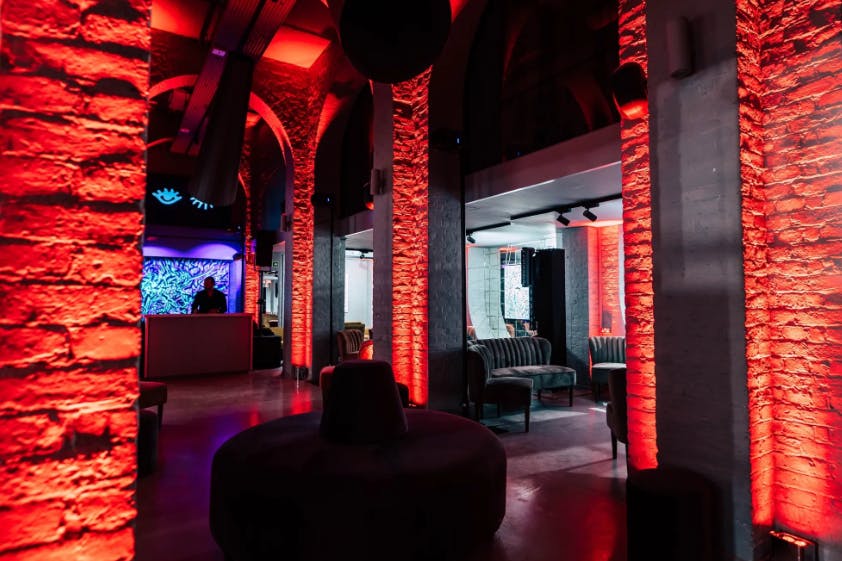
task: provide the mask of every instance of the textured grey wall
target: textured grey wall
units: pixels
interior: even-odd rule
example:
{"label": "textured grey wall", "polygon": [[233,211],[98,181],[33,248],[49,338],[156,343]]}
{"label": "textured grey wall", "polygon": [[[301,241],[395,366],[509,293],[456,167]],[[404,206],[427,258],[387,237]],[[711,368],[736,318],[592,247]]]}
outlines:
{"label": "textured grey wall", "polygon": [[[713,0],[704,4],[691,0],[647,3],[651,169],[652,174],[654,290],[658,454],[659,464],[685,466],[710,479],[716,487],[720,540],[716,545],[716,559],[753,559],[745,343],[745,297],[743,288],[738,103],[736,67],[736,14],[733,0]],[[665,30],[668,20],[681,14],[690,20],[694,39],[696,72],[682,81],[669,78]]]}
{"label": "textured grey wall", "polygon": [[589,333],[589,272],[587,227],[578,227],[561,230],[562,245],[565,250],[565,283],[567,330],[567,365],[577,371],[577,386],[589,387],[589,363],[587,338]]}

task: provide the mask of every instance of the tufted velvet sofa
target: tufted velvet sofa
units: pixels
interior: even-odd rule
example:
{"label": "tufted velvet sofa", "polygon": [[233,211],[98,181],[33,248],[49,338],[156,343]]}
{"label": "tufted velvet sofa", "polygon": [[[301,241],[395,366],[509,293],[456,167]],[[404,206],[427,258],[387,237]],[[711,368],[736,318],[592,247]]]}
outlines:
{"label": "tufted velvet sofa", "polygon": [[540,337],[515,337],[509,338],[481,339],[468,346],[468,389],[469,399],[476,403],[482,403],[487,387],[502,379],[511,378],[523,378],[532,380],[532,389],[537,392],[539,398],[542,390],[565,388],[569,389],[569,399],[572,406],[572,392],[576,382],[576,371],[566,366],[550,364],[551,344],[547,339]]}

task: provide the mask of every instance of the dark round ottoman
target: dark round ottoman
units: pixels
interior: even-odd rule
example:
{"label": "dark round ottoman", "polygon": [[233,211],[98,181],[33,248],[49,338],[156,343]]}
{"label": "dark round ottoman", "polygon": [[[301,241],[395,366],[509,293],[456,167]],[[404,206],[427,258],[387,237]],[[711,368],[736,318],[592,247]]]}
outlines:
{"label": "dark round ottoman", "polygon": [[400,437],[374,444],[351,444],[320,437],[320,412],[283,418],[258,425],[231,438],[218,449],[212,463],[210,518],[211,532],[227,558],[233,561],[270,560],[441,560],[455,558],[478,542],[492,537],[505,515],[506,463],[505,451],[495,435],[477,422],[446,413],[422,410],[405,410],[407,431]]}

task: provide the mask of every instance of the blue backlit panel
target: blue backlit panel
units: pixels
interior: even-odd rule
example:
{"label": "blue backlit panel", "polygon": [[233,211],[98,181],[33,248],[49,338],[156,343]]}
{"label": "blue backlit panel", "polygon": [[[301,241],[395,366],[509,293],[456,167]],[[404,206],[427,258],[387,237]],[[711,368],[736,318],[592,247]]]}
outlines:
{"label": "blue backlit panel", "polygon": [[190,308],[195,294],[203,289],[204,278],[214,276],[217,289],[228,295],[230,261],[207,259],[147,257],[143,261],[143,275],[141,284],[142,314],[171,314],[190,313]]}

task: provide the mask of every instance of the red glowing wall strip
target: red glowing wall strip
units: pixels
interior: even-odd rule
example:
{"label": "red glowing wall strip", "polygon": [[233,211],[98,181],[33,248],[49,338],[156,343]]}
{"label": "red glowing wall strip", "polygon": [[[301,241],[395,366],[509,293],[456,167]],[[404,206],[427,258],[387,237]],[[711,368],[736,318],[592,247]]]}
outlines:
{"label": "red glowing wall strip", "polygon": [[134,539],[138,376],[142,214],[139,208],[144,197],[150,1],[117,4],[112,2],[60,3],[42,0],[3,0],[1,9],[0,80],[0,197],[3,207],[0,216],[0,299],[4,307],[0,320],[0,529],[0,556],[4,559],[85,559],[100,561],[134,558]]}
{"label": "red glowing wall strip", "polygon": [[753,210],[764,209],[767,270],[751,263],[746,276],[759,268],[763,282],[751,288],[768,310],[768,353],[762,346],[749,354],[750,372],[765,373],[771,384],[771,400],[765,393],[759,406],[771,409],[774,464],[773,508],[775,526],[841,545],[842,519],[839,515],[842,487],[837,468],[842,452],[842,416],[838,415],[842,397],[842,307],[839,297],[841,281],[839,258],[842,253],[842,130],[839,117],[842,113],[842,26],[840,1],[805,0],[775,3],[762,9],[761,61],[762,87],[757,93],[761,98],[765,166],[761,196],[745,193],[744,204]]}
{"label": "red glowing wall strip", "polygon": [[297,153],[294,161],[295,177],[293,196],[292,261],[292,284],[291,331],[290,337],[292,366],[305,366],[309,368],[312,363],[313,259],[314,243],[314,211],[310,200],[314,192],[313,173],[313,152],[307,154]]}
{"label": "red glowing wall strip", "polygon": [[[244,287],[243,291],[244,297],[244,312],[252,315],[257,321],[258,311],[258,301],[260,296],[259,275],[255,261],[255,250],[252,238],[253,209],[252,179],[250,172],[250,166],[241,164],[240,171],[240,180],[244,188],[245,202],[244,238],[246,241],[244,251]],[[242,162],[246,161],[250,148],[245,142]]]}
{"label": "red glowing wall strip", "polygon": [[430,69],[415,78],[393,86],[394,106],[393,224],[393,247],[392,270],[393,295],[392,338],[392,364],[396,379],[410,386],[410,400],[422,405],[427,403],[428,389],[427,361],[428,327],[427,309],[428,305],[428,140],[428,89]]}
{"label": "red glowing wall strip", "polygon": [[[651,192],[649,162],[649,128],[648,115],[636,120],[623,119],[621,125],[622,148],[621,163],[622,168],[623,220],[625,256],[626,324],[628,387],[629,453],[631,466],[636,469],[643,469],[657,466],[657,441],[655,411],[654,314],[653,304]],[[645,0],[621,0],[619,4],[620,63],[636,62],[646,68],[647,59],[646,48]]]}
{"label": "red glowing wall strip", "polygon": [[587,237],[588,273],[588,314],[589,336],[596,336],[600,335],[601,281],[600,276],[599,233],[598,228],[594,227],[587,227],[585,230]]}
{"label": "red glowing wall strip", "polygon": [[768,528],[773,522],[773,502],[772,495],[774,470],[772,420],[772,391],[773,383],[769,362],[769,295],[767,235],[762,172],[764,164],[763,151],[761,93],[763,89],[760,61],[761,44],[760,11],[757,0],[742,0],[737,3],[737,62],[739,86],[740,144],[744,276],[746,299],[746,346],[752,494],[752,517],[755,525]]}
{"label": "red glowing wall strip", "polygon": [[625,336],[625,328],[620,306],[619,265],[619,246],[620,226],[606,226],[598,228],[599,236],[600,303],[599,329],[601,333],[617,336]]}

